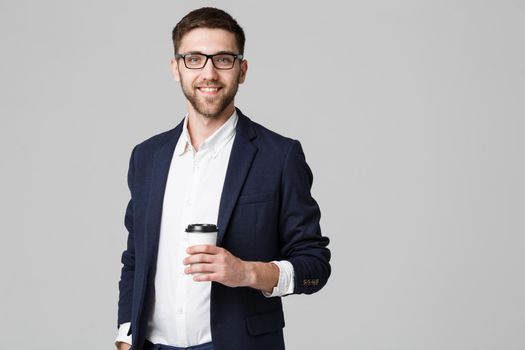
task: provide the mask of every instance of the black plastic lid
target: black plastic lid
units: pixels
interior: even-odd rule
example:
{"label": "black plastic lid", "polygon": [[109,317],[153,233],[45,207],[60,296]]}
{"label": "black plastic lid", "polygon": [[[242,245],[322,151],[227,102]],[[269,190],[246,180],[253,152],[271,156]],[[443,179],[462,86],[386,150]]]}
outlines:
{"label": "black plastic lid", "polygon": [[216,225],[214,224],[189,224],[185,230],[185,232],[200,232],[204,233],[209,232],[217,232],[218,230]]}

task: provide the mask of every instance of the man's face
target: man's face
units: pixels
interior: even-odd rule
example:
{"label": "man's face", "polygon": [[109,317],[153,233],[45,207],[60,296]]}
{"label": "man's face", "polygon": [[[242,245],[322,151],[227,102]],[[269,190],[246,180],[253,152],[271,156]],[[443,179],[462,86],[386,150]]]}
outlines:
{"label": "man's face", "polygon": [[[238,89],[238,85],[244,82],[247,69],[247,62],[237,60],[231,70],[219,70],[214,67],[210,58],[203,69],[187,69],[184,63],[184,59],[180,58],[171,61],[174,78],[181,83],[182,90],[190,105],[189,108],[203,116],[209,118],[224,117],[223,113],[233,113],[234,99]],[[234,34],[221,29],[197,28],[185,34],[182,39],[177,53],[181,54],[196,53],[208,54],[225,53],[239,54]]]}

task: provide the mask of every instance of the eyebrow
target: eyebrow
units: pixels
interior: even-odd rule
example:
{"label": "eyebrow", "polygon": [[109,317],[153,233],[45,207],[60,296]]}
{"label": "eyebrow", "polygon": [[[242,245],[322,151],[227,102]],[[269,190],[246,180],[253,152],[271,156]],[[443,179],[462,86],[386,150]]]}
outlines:
{"label": "eyebrow", "polygon": [[[217,52],[209,55],[227,54],[236,55],[238,55],[230,51],[219,51]],[[208,55],[204,53],[199,51],[191,51],[187,53],[185,53],[185,55],[190,54],[195,54]]]}

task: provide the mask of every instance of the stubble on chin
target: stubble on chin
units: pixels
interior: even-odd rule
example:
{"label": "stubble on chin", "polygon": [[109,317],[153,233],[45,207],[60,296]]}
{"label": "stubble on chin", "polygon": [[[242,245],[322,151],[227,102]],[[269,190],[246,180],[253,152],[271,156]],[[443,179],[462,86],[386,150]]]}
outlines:
{"label": "stubble on chin", "polygon": [[189,100],[195,110],[204,117],[208,119],[217,119],[219,116],[226,108],[231,101],[224,100],[222,101],[217,97],[205,97],[199,101],[195,93],[194,98],[195,96],[194,100]]}
{"label": "stubble on chin", "polygon": [[[202,96],[199,98],[196,86],[191,85],[191,91],[187,91],[183,81],[180,83],[183,93],[194,109],[198,113],[204,117],[210,119],[215,119],[219,117],[230,104],[233,100],[238,90],[239,82],[239,77],[232,87],[234,89],[224,95],[221,95],[216,97],[208,96]],[[224,84],[218,84],[224,89],[225,89]],[[208,84],[213,86],[213,83]]]}

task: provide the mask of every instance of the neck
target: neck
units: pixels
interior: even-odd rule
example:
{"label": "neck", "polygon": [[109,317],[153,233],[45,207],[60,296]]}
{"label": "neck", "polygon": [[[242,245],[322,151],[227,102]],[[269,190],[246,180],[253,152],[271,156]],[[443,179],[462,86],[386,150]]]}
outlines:
{"label": "neck", "polygon": [[189,105],[188,122],[188,132],[190,136],[192,145],[193,145],[194,149],[198,151],[202,143],[225,123],[233,113],[235,108],[233,102],[219,115],[213,118],[207,117],[195,111],[191,105]]}

